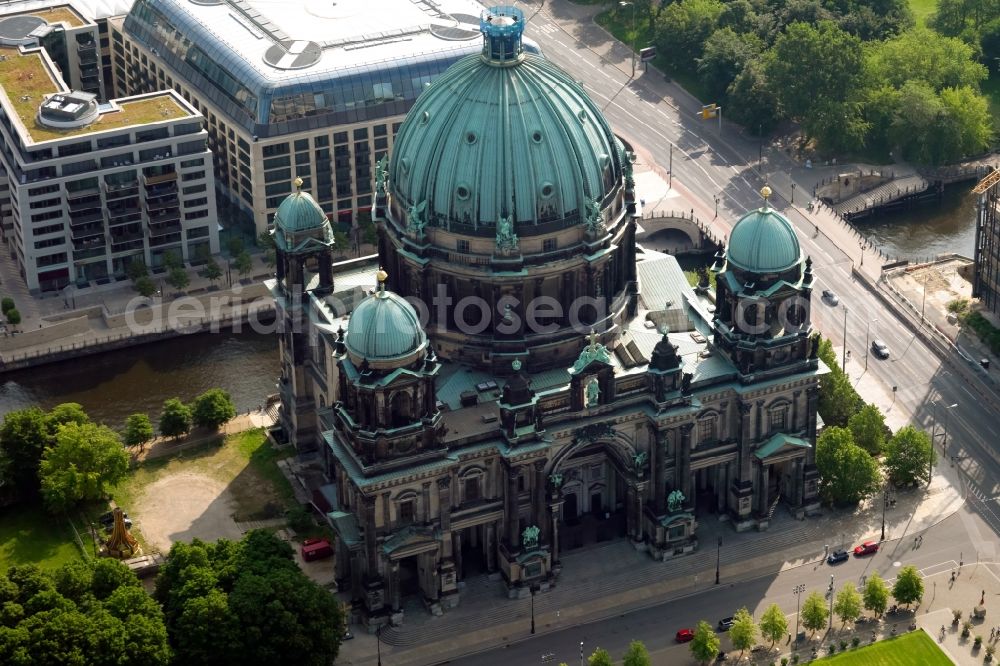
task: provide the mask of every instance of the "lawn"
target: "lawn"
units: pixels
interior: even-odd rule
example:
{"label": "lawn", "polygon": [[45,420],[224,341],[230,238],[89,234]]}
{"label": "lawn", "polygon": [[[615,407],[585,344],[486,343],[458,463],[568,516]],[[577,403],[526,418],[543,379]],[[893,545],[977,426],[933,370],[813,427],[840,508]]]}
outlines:
{"label": "lawn", "polygon": [[201,446],[183,450],[172,456],[152,459],[144,462],[134,469],[127,479],[112,490],[112,495],[118,505],[126,508],[135,506],[145,487],[166,476],[177,473],[200,474],[225,483],[236,504],[236,519],[241,521],[274,517],[294,503],[294,495],[290,485],[276,465],[277,460],[292,455],[292,449],[276,450],[268,445],[264,429],[255,429],[227,436],[223,445],[219,445],[219,440]]}
{"label": "lawn", "polygon": [[23,506],[19,505],[0,512],[0,570],[19,564],[35,563],[46,569],[54,569],[67,562],[81,560],[82,556],[79,546],[75,543],[68,523],[65,517],[54,517],[45,512],[40,506]]}
{"label": "lawn", "polygon": [[846,666],[856,664],[860,666],[912,666],[917,663],[923,666],[951,666],[952,662],[935,644],[932,638],[923,631],[914,631],[894,638],[880,641],[872,645],[818,660],[812,663],[828,665]]}
{"label": "lawn", "polygon": [[909,5],[916,21],[917,25],[924,25],[927,17],[936,11],[937,0],[909,0]]}

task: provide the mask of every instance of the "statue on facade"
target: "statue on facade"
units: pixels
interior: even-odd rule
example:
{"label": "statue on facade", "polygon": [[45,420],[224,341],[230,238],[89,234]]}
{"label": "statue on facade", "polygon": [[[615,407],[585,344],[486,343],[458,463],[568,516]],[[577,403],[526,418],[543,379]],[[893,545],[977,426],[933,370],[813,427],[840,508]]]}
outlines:
{"label": "statue on facade", "polygon": [[610,352],[605,346],[597,341],[596,331],[592,330],[589,337],[589,344],[584,347],[570,371],[571,374],[579,373],[595,360],[606,364],[610,364]]}
{"label": "statue on facade", "polygon": [[644,451],[637,453],[634,457],[634,462],[636,470],[640,470],[644,469],[648,460],[648,453]]}
{"label": "statue on facade", "polygon": [[388,161],[387,156],[384,156],[376,162],[375,175],[375,180],[376,196],[385,196],[388,186],[388,180],[387,165]]}
{"label": "statue on facade", "polygon": [[674,490],[668,494],[667,501],[667,505],[668,511],[672,513],[679,511],[685,499],[683,493],[679,490]]}
{"label": "statue on facade", "polygon": [[588,382],[586,386],[586,407],[590,408],[598,405],[600,392],[599,383],[597,378],[593,377]]}
{"label": "statue on facade", "polygon": [[503,255],[507,255],[512,253],[518,249],[519,241],[514,229],[512,216],[501,216],[497,224],[496,243],[496,247],[499,254]]}
{"label": "statue on facade", "polygon": [[692,373],[684,372],[682,376],[681,390],[683,395],[686,395],[690,393],[690,387],[693,375]]}
{"label": "statue on facade", "polygon": [[563,475],[559,473],[554,473],[549,476],[549,480],[554,490],[558,490],[561,486],[563,481]]}
{"label": "statue on facade", "polygon": [[407,222],[406,233],[412,235],[419,240],[423,238],[426,221],[424,216],[427,206],[427,201],[425,200],[417,204],[411,205],[407,214]]}
{"label": "statue on facade", "polygon": [[820,334],[817,333],[812,335],[810,339],[811,345],[809,357],[810,359],[814,359],[818,358],[819,349],[821,340]]}
{"label": "statue on facade", "polygon": [[592,201],[587,201],[585,205],[585,220],[587,231],[595,235],[601,235],[606,229],[606,227],[600,205],[596,199]]}
{"label": "statue on facade", "polygon": [[633,162],[635,155],[631,152],[622,150],[622,166],[626,189],[634,189]]}
{"label": "statue on facade", "polygon": [[540,527],[535,526],[527,526],[522,533],[522,546],[528,550],[537,548],[539,544]]}

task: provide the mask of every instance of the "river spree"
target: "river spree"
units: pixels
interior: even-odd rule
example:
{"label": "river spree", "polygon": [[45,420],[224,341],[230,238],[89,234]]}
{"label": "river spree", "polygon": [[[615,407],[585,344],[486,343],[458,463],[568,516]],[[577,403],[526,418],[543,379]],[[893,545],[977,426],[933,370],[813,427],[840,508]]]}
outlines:
{"label": "river spree", "polygon": [[130,413],[146,412],[156,424],[164,399],[178,397],[187,403],[206,389],[220,387],[230,392],[239,411],[255,409],[268,395],[276,392],[275,383],[280,373],[277,336],[246,332],[237,334],[226,332],[184,336],[161,342],[0,375],[0,414],[32,405],[48,408],[63,402],[79,402],[94,420],[116,428],[121,427]]}
{"label": "river spree", "polygon": [[854,226],[891,257],[910,258],[930,258],[938,254],[957,253],[970,258],[974,256],[975,233],[977,212],[976,205],[978,196],[971,192],[974,182],[956,184],[946,189],[940,203],[929,202],[912,209],[889,214],[879,215],[856,222]]}

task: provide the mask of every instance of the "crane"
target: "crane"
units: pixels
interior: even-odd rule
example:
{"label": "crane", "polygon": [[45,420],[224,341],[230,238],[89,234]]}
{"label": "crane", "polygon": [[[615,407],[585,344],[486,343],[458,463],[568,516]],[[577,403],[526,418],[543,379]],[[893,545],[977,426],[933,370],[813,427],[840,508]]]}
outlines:
{"label": "crane", "polygon": [[979,194],[983,194],[988,190],[999,182],[1000,182],[1000,170],[993,170],[982,179],[973,189],[973,193]]}

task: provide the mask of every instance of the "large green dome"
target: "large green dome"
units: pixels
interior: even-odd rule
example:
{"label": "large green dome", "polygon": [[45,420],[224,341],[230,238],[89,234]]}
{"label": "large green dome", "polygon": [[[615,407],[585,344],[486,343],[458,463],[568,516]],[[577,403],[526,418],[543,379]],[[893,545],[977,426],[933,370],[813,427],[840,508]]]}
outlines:
{"label": "large green dome", "polygon": [[801,260],[801,251],[797,237],[789,221],[780,213],[769,207],[765,203],[764,207],[747,213],[735,224],[730,235],[727,256],[728,262],[737,268],[751,273],[762,274],[781,273],[797,265]]}
{"label": "large green dome", "polygon": [[427,346],[427,337],[421,326],[418,315],[412,305],[400,296],[384,289],[384,284],[380,284],[379,289],[375,294],[363,300],[351,314],[346,334],[345,343],[348,351],[358,363],[365,361],[377,368],[380,364],[404,363]]}
{"label": "large green dome", "polygon": [[465,57],[451,67],[421,94],[395,138],[389,170],[390,191],[403,211],[427,201],[423,218],[428,225],[449,226],[447,221],[474,226],[494,226],[502,216],[511,216],[519,234],[530,235],[535,224],[583,214],[587,202],[601,201],[622,182],[623,149],[599,110],[578,82],[543,57],[523,52],[519,41],[524,17],[512,7],[506,15],[496,14],[497,8],[481,20],[485,37],[483,54]]}
{"label": "large green dome", "polygon": [[281,230],[294,233],[322,228],[329,223],[326,214],[309,193],[301,190],[302,180],[297,178],[295,183],[297,191],[286,197],[277,208],[274,218],[274,225]]}

